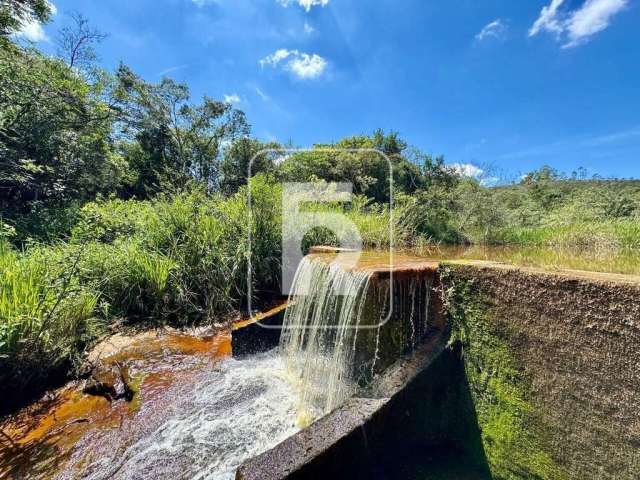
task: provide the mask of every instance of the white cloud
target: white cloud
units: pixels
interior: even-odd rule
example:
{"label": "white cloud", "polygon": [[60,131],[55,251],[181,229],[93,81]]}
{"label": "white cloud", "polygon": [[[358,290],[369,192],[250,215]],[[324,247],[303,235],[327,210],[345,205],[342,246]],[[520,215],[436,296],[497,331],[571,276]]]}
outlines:
{"label": "white cloud", "polygon": [[255,87],[255,90],[258,95],[262,100],[266,102],[270,100],[270,97],[262,91],[259,87]]}
{"label": "white cloud", "polygon": [[496,19],[483,27],[482,30],[474,37],[478,41],[482,41],[488,38],[500,38],[506,31],[507,27],[505,23],[500,19]]}
{"label": "white cloud", "polygon": [[484,174],[484,170],[477,166],[469,163],[462,164],[460,163],[454,163],[449,166],[454,170],[454,172],[461,176],[476,178],[480,178]]}
{"label": "white cloud", "polygon": [[317,54],[310,54],[294,50],[280,49],[260,60],[261,67],[268,66],[276,67],[282,63],[284,69],[290,72],[296,77],[300,79],[312,79],[317,78],[323,74],[328,65],[327,60]]}
{"label": "white cloud", "polygon": [[560,34],[564,28],[563,23],[559,17],[559,9],[564,2],[564,0],[553,0],[549,6],[543,7],[538,18],[529,31],[529,35],[530,37],[534,36],[543,30],[557,34]]}
{"label": "white cloud", "polygon": [[480,179],[480,184],[483,186],[487,187],[491,187],[495,186],[499,183],[500,179],[498,177],[492,176],[488,176],[490,177],[484,177]]}
{"label": "white cloud", "polygon": [[570,48],[583,44],[593,35],[607,28],[610,24],[613,16],[628,6],[629,0],[586,0],[581,7],[569,12],[563,12],[560,8],[566,0],[552,0],[550,5],[543,8],[538,18],[529,31],[529,37],[535,36],[542,31],[553,33],[558,38],[564,37],[566,41],[562,48]]}
{"label": "white cloud", "polygon": [[50,41],[49,37],[45,33],[41,23],[36,20],[31,20],[22,24],[21,29],[15,33],[15,37],[23,38],[33,42]]}
{"label": "white cloud", "polygon": [[203,7],[209,4],[216,3],[218,2],[215,0],[192,0],[192,1],[195,5],[199,7]]}
{"label": "white cloud", "polygon": [[[16,37],[25,39],[34,42],[50,41],[49,37],[45,33],[41,23],[34,18],[22,23],[21,29],[14,34]],[[52,16],[57,14],[57,7],[52,3],[48,1]]]}
{"label": "white cloud", "polygon": [[238,103],[242,100],[241,99],[237,93],[233,93],[231,94],[225,94],[224,97],[224,101],[227,103],[232,103],[230,104]]}
{"label": "white cloud", "polygon": [[298,0],[299,5],[303,7],[308,12],[310,11],[313,6],[319,6],[323,7],[327,5],[329,2],[329,0]]}
{"label": "white cloud", "polygon": [[327,60],[316,54],[310,55],[303,53],[289,62],[288,67],[291,72],[299,78],[304,79],[311,79],[319,77],[323,73],[327,66]]}
{"label": "white cloud", "polygon": [[306,22],[305,21],[303,28],[304,32],[308,35],[312,34],[315,30],[315,28],[310,25]]}
{"label": "white cloud", "polygon": [[581,8],[573,13],[566,25],[569,42],[563,46],[566,48],[576,46],[582,43],[591,36],[607,28],[610,24],[612,17],[627,6],[629,0],[587,0]]}
{"label": "white cloud", "polygon": [[453,172],[463,177],[475,178],[483,186],[489,187],[494,186],[500,182],[499,177],[493,176],[489,176],[485,170],[471,163],[454,163],[449,166],[455,171]]}
{"label": "white cloud", "polygon": [[[279,166],[280,165],[281,165],[291,157],[291,154],[287,154],[277,157],[274,161],[275,165]],[[274,138],[270,141],[275,141],[275,136]]]}
{"label": "white cloud", "polygon": [[260,64],[263,68],[266,64],[274,67],[278,65],[281,61],[286,59],[290,56],[299,54],[297,50],[293,50],[291,51],[287,49],[277,49],[273,54],[269,55],[264,58],[260,60]]}
{"label": "white cloud", "polygon": [[604,135],[593,137],[586,141],[585,144],[590,147],[595,146],[614,144],[630,140],[634,140],[640,137],[640,126],[636,126],[636,127],[629,129],[616,132]]}
{"label": "white cloud", "polygon": [[275,0],[284,7],[288,7],[292,3],[296,3],[306,10],[306,13],[310,11],[312,7],[316,6],[325,7],[329,2],[329,0]]}
{"label": "white cloud", "polygon": [[184,65],[178,65],[169,67],[157,73],[157,76],[164,76],[169,74],[189,67],[191,65],[187,64],[182,64]]}

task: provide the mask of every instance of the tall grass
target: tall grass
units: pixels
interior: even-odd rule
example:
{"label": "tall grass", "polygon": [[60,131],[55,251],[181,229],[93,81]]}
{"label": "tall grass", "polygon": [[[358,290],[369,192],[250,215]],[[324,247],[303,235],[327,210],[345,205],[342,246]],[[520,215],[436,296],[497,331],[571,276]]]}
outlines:
{"label": "tall grass", "polygon": [[4,242],[0,242],[0,395],[7,399],[9,393],[24,390],[41,382],[54,371],[64,371],[77,362],[84,343],[95,334],[95,327],[91,322],[97,302],[96,294],[78,283],[72,271],[61,269],[59,265],[50,264],[48,252],[38,249],[26,254],[19,254]]}
{"label": "tall grass", "polygon": [[[18,251],[3,243],[0,252],[0,385],[23,388],[36,384],[56,369],[65,371],[78,363],[84,348],[113,321],[174,323],[178,324],[214,321],[242,306],[250,290],[255,300],[278,291],[282,243],[282,189],[265,178],[259,176],[233,196],[210,195],[197,191],[146,201],[105,200],[87,204],[78,212],[78,219],[67,242],[32,246],[27,251]],[[416,238],[415,226],[419,223],[417,204],[406,197],[398,203],[392,215],[388,208],[374,204],[357,196],[352,204],[308,206],[312,210],[345,214],[358,228],[367,248],[389,247],[393,239],[397,245],[406,245]],[[329,231],[311,228],[307,208],[296,222],[299,228],[310,230],[304,240],[308,245],[322,243],[337,244],[336,237]],[[248,188],[251,188],[251,209],[248,202]],[[249,262],[252,268],[252,276],[248,278]]]}
{"label": "tall grass", "polygon": [[610,251],[640,249],[640,221],[633,219],[612,219],[590,222],[578,222],[559,225],[544,225],[532,227],[515,226],[499,229],[492,233],[491,243],[509,245],[534,246],[552,246],[582,248],[589,248],[595,250],[605,250]]}

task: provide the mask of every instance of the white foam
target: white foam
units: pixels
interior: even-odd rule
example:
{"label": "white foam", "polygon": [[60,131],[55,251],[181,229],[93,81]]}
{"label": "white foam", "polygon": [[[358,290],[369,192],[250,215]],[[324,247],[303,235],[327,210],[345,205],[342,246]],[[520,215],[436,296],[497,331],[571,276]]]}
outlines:
{"label": "white foam", "polygon": [[191,398],[181,403],[179,411],[168,412],[168,419],[152,433],[129,447],[121,458],[104,458],[87,468],[88,479],[142,479],[179,478],[225,480],[234,478],[236,469],[242,462],[271,448],[296,432],[296,396],[290,384],[285,380],[283,363],[275,351],[241,360],[229,359],[222,361],[216,371],[206,374],[194,387]]}

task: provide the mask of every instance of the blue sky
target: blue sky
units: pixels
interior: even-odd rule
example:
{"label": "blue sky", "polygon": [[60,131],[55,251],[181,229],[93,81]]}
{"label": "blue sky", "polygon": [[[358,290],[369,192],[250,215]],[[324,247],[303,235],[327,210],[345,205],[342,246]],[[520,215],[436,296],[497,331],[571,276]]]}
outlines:
{"label": "blue sky", "polygon": [[66,13],[78,10],[109,36],[98,49],[104,66],[111,69],[122,60],[149,81],[158,81],[164,73],[190,84],[194,98],[204,94],[233,101],[248,114],[255,136],[306,146],[380,128],[398,131],[410,144],[434,154],[443,154],[449,163],[472,164],[488,172],[515,175],[548,163],[568,173],[581,165],[598,174],[640,178],[640,0],[370,0],[53,0],[57,11],[53,21],[41,31],[32,25],[28,33],[43,50],[54,52],[55,31],[68,20]]}

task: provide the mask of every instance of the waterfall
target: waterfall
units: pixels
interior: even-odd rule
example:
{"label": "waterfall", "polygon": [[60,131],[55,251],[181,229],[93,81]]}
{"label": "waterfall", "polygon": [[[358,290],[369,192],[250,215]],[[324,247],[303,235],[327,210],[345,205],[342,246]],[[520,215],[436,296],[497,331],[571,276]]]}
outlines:
{"label": "waterfall", "polygon": [[371,379],[382,366],[386,366],[406,350],[412,348],[426,332],[430,283],[424,276],[403,276],[390,282],[387,278],[381,281],[371,269],[347,269],[336,263],[331,263],[321,255],[309,255],[302,260],[295,275],[289,305],[285,314],[280,344],[280,354],[284,360],[289,377],[297,390],[299,399],[298,422],[303,426],[338,407],[357,390],[358,386]]}
{"label": "waterfall", "polygon": [[299,390],[299,422],[304,425],[321,414],[329,412],[354,392],[355,380],[350,370],[357,333],[356,326],[365,302],[370,276],[369,272],[349,272],[336,265],[305,257],[299,266],[294,279],[290,305],[285,314],[280,346],[281,352],[294,384]]}

